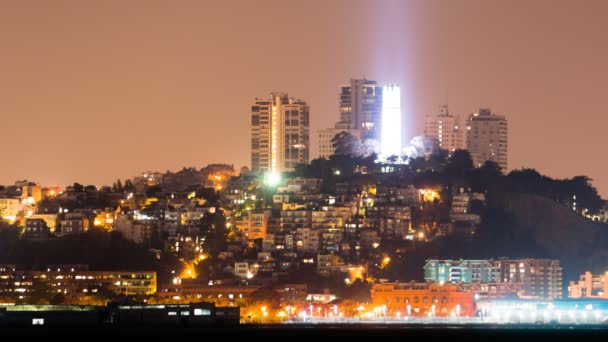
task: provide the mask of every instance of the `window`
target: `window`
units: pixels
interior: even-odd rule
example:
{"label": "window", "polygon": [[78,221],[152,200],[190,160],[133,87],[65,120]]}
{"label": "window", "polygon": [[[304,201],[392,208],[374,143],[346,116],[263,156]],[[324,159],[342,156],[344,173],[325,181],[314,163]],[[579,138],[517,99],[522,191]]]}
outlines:
{"label": "window", "polygon": [[203,309],[198,308],[194,309],[194,315],[197,316],[209,316],[211,313],[209,309]]}

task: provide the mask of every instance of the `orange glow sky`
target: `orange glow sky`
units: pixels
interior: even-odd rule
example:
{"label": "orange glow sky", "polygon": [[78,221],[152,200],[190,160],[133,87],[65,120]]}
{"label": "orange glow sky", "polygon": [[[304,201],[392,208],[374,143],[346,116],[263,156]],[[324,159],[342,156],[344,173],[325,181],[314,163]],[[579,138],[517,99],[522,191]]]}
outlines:
{"label": "orange glow sky", "polygon": [[608,193],[605,133],[607,124],[608,54],[608,1],[510,0],[332,1],[328,0],[282,1],[134,1],[124,0],[84,1],[0,0],[0,119],[2,150],[0,185],[26,178],[47,185],[64,186],[73,182],[105,184],[149,170],[177,170],[184,166],[200,167],[212,162],[229,162],[238,167],[249,164],[249,106],[253,99],[279,89],[309,102],[311,109],[311,155],[316,156],[316,129],[332,126],[337,118],[337,88],[351,77],[365,76],[383,83],[396,82],[403,87],[405,141],[422,132],[425,115],[435,113],[447,99],[451,112],[462,114],[476,111],[481,105],[509,118],[509,168],[532,167],[553,177],[590,176],[605,198]]}

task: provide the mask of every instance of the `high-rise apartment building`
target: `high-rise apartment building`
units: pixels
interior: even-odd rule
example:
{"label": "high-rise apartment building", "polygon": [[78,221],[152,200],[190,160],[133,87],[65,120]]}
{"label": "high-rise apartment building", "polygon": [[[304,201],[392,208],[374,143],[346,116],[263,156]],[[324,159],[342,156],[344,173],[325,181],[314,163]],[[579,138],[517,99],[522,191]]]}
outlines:
{"label": "high-rise apartment building", "polygon": [[538,299],[549,300],[562,298],[562,268],[558,259],[500,259],[478,260],[441,260],[431,259],[426,261],[424,268],[425,280],[433,282],[478,283],[516,283],[521,284],[522,296]]}
{"label": "high-rise apartment building", "polygon": [[457,149],[466,149],[466,145],[464,141],[463,129],[460,123],[460,118],[450,114],[446,106],[444,106],[439,115],[428,116],[426,120],[425,135],[436,140],[441,148],[446,150],[451,153]]}
{"label": "high-rise apartment building", "polygon": [[252,154],[252,170],[268,172],[275,175],[285,171],[292,171],[297,164],[309,162],[309,107],[305,101],[288,97],[287,93],[272,93],[270,98],[257,99],[251,107],[252,138],[251,142]]}
{"label": "high-rise apartment building", "polygon": [[349,84],[341,86],[339,104],[340,118],[335,127],[345,129],[356,129],[361,131],[361,140],[372,139],[379,141],[380,137],[381,127],[382,93],[382,87],[378,85],[376,81],[361,79],[351,79]]}
{"label": "high-rise apartment building", "polygon": [[506,173],[507,167],[507,121],[505,116],[492,113],[490,109],[481,109],[478,113],[470,114],[467,121],[467,149],[471,155],[474,164],[477,168],[482,165],[487,161],[491,161],[496,162]]}
{"label": "high-rise apartment building", "polygon": [[522,284],[523,295],[527,297],[546,300],[559,299],[563,297],[562,268],[559,260],[553,259],[499,259],[492,262],[500,270],[501,282],[516,282]]}
{"label": "high-rise apartment building", "polygon": [[473,282],[482,283],[495,283],[500,281],[500,274],[498,268],[492,264],[490,260],[443,260],[431,259],[426,261],[424,268],[425,281],[438,282],[446,282],[469,283]]}
{"label": "high-rise apartment building", "polygon": [[378,85],[376,81],[363,79],[351,79],[349,83],[340,87],[339,100],[339,120],[333,128],[322,129],[318,131],[318,147],[319,157],[327,158],[335,153],[335,149],[331,140],[340,132],[345,131],[355,136],[363,141],[372,140],[370,146],[379,146],[380,142],[382,114],[382,87]]}

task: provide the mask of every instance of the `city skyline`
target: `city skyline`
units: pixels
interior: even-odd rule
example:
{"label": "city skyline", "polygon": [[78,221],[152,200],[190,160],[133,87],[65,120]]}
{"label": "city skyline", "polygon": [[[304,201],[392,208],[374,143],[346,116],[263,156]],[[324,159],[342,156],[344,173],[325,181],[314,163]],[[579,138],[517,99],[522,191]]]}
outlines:
{"label": "city skyline", "polygon": [[[438,114],[440,106],[448,103],[450,112],[463,117],[485,106],[509,119],[509,169],[531,167],[557,179],[587,174],[604,197],[608,194],[608,177],[601,171],[606,162],[592,156],[602,153],[602,82],[608,75],[608,68],[602,63],[608,56],[608,48],[600,43],[607,24],[601,20],[608,4],[600,1],[588,1],[575,7],[564,1],[519,1],[407,2],[385,1],[382,6],[348,1],[294,3],[289,10],[298,16],[281,16],[280,2],[267,1],[255,5],[244,2],[231,2],[218,5],[184,2],[169,6],[162,2],[148,2],[145,8],[114,2],[87,4],[67,1],[53,4],[1,3],[0,20],[1,55],[0,108],[6,144],[0,184],[9,184],[24,178],[49,186],[65,186],[72,183],[110,184],[117,178],[130,178],[146,170],[175,171],[188,166],[202,167],[209,163],[230,163],[250,167],[250,105],[254,99],[274,91],[284,91],[310,104],[311,159],[317,156],[316,130],[332,126],[339,118],[337,98],[339,86],[354,77],[401,84],[404,113],[404,145],[415,135],[423,135],[426,116]],[[262,52],[260,36],[283,42],[285,47],[272,56]],[[277,18],[271,23],[252,21],[260,15]],[[304,41],[308,44],[308,51],[296,50]]]}

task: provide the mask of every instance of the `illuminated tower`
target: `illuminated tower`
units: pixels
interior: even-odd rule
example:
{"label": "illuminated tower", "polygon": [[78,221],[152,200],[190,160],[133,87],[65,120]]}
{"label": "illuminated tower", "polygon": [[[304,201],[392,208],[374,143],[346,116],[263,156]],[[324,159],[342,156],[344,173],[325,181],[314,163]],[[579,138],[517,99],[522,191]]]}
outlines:
{"label": "illuminated tower", "polygon": [[307,163],[309,158],[309,108],[306,102],[289,97],[284,93],[272,93],[270,98],[257,99],[251,108],[252,138],[251,142],[252,154],[252,170],[258,170],[267,172],[273,175],[277,175],[284,171],[292,171],[297,163]]}
{"label": "illuminated tower", "polygon": [[395,155],[400,157],[402,153],[401,136],[401,117],[400,94],[400,89],[397,84],[383,86],[381,138],[381,157],[387,157]]}

